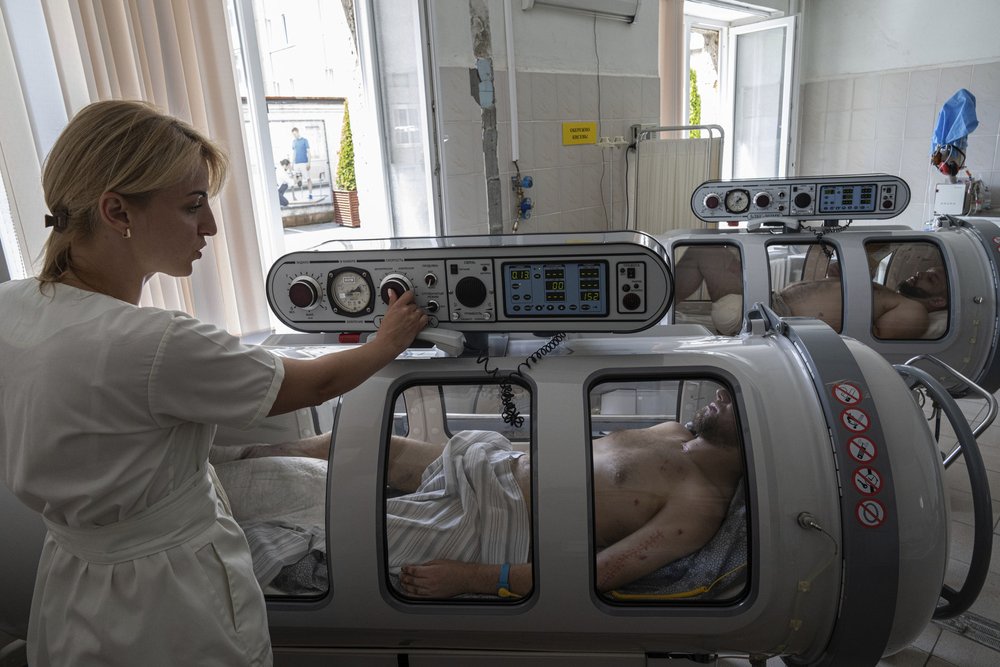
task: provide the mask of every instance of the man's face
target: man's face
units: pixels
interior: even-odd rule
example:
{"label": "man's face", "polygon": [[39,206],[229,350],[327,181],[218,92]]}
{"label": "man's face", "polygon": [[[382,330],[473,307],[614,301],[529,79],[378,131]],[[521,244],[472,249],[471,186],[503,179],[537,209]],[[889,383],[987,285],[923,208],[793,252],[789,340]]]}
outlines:
{"label": "man's face", "polygon": [[716,393],[716,400],[699,409],[694,416],[693,422],[696,433],[701,437],[717,445],[738,445],[738,426],[731,396],[727,390],[719,389]]}
{"label": "man's face", "polygon": [[948,284],[946,273],[942,266],[933,266],[915,274],[901,282],[898,288],[899,293],[904,296],[922,301],[929,310],[937,310],[947,306]]}

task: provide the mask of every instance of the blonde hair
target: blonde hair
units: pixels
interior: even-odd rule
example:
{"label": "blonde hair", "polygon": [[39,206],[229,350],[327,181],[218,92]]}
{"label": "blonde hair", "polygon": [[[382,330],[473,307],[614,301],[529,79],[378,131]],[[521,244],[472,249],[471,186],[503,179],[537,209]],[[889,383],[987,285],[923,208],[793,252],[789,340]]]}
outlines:
{"label": "blonde hair", "polygon": [[85,107],[74,116],[60,135],[45,160],[42,182],[46,205],[59,223],[46,242],[43,266],[38,279],[44,284],[57,281],[73,267],[72,250],[73,243],[89,239],[95,232],[99,218],[98,205],[101,195],[110,190],[128,199],[141,202],[156,192],[178,184],[204,165],[208,171],[210,196],[217,194],[224,184],[229,160],[220,148],[184,121],[162,113],[146,102],[113,100],[93,103]]}

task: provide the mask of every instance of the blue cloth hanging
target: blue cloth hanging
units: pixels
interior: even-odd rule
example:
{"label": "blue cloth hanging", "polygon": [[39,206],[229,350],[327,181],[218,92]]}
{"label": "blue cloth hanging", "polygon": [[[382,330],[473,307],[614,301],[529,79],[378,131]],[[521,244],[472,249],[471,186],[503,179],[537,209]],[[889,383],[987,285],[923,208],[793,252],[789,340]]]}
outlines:
{"label": "blue cloth hanging", "polygon": [[972,133],[979,124],[976,113],[976,98],[968,89],[961,88],[945,102],[938,115],[931,143],[931,155],[941,147],[950,146],[964,152],[968,143],[968,135]]}

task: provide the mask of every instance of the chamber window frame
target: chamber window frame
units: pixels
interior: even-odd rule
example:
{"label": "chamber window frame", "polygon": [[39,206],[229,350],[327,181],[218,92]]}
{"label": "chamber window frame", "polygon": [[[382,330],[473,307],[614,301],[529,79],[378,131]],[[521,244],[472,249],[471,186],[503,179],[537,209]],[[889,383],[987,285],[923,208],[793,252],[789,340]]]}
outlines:
{"label": "chamber window frame", "polygon": [[[390,439],[381,443],[381,461],[378,484],[380,491],[378,500],[380,511],[378,518],[379,542],[379,571],[384,593],[392,604],[404,609],[431,605],[480,606],[485,605],[493,609],[517,608],[534,599],[537,587],[534,582],[530,591],[520,596],[506,596],[475,593],[454,597],[415,597],[406,595],[393,582],[390,563],[388,528],[388,516],[390,500],[401,495],[394,494],[389,483],[389,472],[392,429],[382,431],[390,435]],[[412,378],[394,388],[389,404],[395,407],[406,391],[415,387],[437,387],[435,392],[441,405],[442,424],[447,425],[448,420],[445,416],[446,386],[475,386],[500,385],[505,377],[465,376]],[[528,562],[534,575],[538,571],[534,555],[534,546],[537,542],[537,514],[534,504],[535,495],[532,491],[528,510]],[[515,444],[515,449],[522,448],[533,458],[537,450],[536,429],[526,417],[528,441],[525,445]],[[530,382],[516,378],[511,378],[512,383],[528,393],[530,412],[536,409],[537,395],[535,389]],[[535,480],[534,471],[531,470],[528,483],[534,490]],[[448,433],[445,442],[451,441],[455,434]]]}
{"label": "chamber window frame", "polygon": [[[742,567],[743,575],[742,586],[728,597],[717,599],[637,594],[612,595],[598,591],[596,518],[597,514],[595,487],[593,446],[589,447],[587,457],[589,494],[588,499],[592,577],[590,583],[592,596],[597,604],[617,608],[645,608],[661,610],[696,606],[727,607],[741,604],[753,594],[756,579],[754,557],[757,541],[750,489],[753,483],[750,463],[751,453],[747,413],[739,385],[732,376],[718,369],[697,367],[680,372],[665,372],[660,369],[637,373],[633,370],[626,375],[612,370],[593,376],[587,384],[583,397],[588,403],[589,422],[588,428],[593,437],[596,432],[593,400],[596,388],[607,384],[665,382],[675,381],[679,384],[674,416],[679,420],[684,418],[684,384],[692,381],[713,383],[729,391],[736,420],[741,462],[741,481],[733,493],[742,493],[745,562]],[[664,566],[680,561],[683,557]]]}

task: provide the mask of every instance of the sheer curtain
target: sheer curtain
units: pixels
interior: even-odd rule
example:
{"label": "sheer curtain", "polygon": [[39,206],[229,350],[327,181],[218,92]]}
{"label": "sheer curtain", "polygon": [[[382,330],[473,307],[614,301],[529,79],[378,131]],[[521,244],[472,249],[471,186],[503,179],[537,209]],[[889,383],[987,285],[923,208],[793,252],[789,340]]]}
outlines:
{"label": "sheer curtain", "polygon": [[105,99],[143,99],[187,121],[223,146],[232,161],[229,181],[213,206],[219,230],[189,278],[155,277],[146,284],[141,304],[184,311],[240,336],[266,330],[271,326],[264,296],[263,263],[255,222],[237,89],[228,37],[224,0],[43,0],[44,16],[67,117],[90,102]]}

